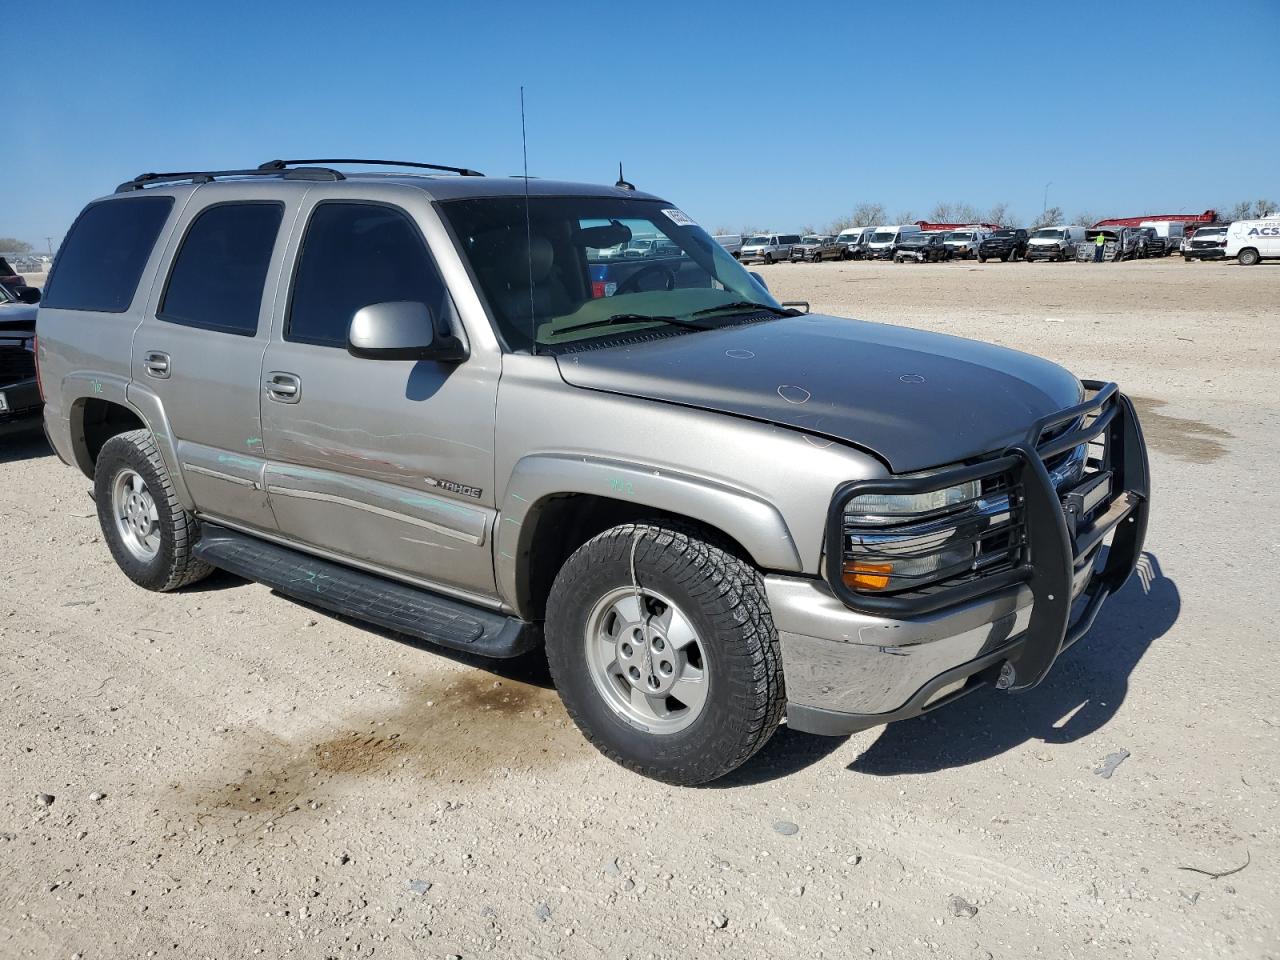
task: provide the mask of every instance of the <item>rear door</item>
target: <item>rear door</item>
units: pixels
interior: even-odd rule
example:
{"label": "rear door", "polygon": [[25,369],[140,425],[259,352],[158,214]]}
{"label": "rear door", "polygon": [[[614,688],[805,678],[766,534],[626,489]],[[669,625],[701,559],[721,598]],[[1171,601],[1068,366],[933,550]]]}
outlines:
{"label": "rear door", "polygon": [[179,466],[198,513],[262,531],[276,528],[264,487],[263,435],[260,406],[260,367],[269,337],[276,278],[284,251],[283,236],[304,189],[282,190],[280,184],[246,183],[233,189],[197,190],[171,237],[163,271],[133,342],[133,382],[158,397],[176,448]]}
{"label": "rear door", "polygon": [[350,199],[350,195],[315,186],[302,213],[299,236],[291,243],[292,290],[277,317],[262,372],[264,434],[268,491],[281,534],[301,546],[361,566],[481,599],[494,596],[493,566],[489,546],[494,515],[493,444],[499,359],[475,355],[461,363],[362,359],[347,353],[347,338],[352,315],[365,305],[411,300],[430,306],[440,331],[466,338],[449,292],[424,238],[423,225],[443,236],[437,216],[420,190],[405,205]]}

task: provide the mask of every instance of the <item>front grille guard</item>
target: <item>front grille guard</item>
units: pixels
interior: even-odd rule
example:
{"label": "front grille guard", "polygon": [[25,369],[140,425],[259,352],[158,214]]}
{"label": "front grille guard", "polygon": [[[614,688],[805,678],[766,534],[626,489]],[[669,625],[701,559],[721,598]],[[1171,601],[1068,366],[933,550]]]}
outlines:
{"label": "front grille guard", "polygon": [[[1025,690],[1043,679],[1061,651],[1086,633],[1105,600],[1123,585],[1136,566],[1145,539],[1149,493],[1149,471],[1145,444],[1133,404],[1112,382],[1084,381],[1091,398],[1035,422],[1025,438],[994,458],[921,477],[853,481],[838,487],[833,498],[826,529],[826,577],[833,592],[849,607],[871,614],[906,619],[931,614],[1026,584],[1035,598],[1027,633],[1008,659],[1012,669],[1001,686]],[[1004,477],[1010,478],[1010,503],[1020,514],[1023,533],[1021,549],[1004,569],[904,595],[877,595],[857,591],[844,584],[845,506],[855,496],[924,494],[976,480],[984,482]],[[1044,463],[1082,444],[1103,445],[1101,456],[1094,459],[1100,471],[1111,472],[1111,496],[1091,511],[1092,519],[1083,524],[1068,515]],[[1071,618],[1073,577],[1078,559],[1095,564],[1100,543],[1114,529],[1115,534],[1102,569],[1095,573],[1085,593],[1086,603],[1073,624]]]}

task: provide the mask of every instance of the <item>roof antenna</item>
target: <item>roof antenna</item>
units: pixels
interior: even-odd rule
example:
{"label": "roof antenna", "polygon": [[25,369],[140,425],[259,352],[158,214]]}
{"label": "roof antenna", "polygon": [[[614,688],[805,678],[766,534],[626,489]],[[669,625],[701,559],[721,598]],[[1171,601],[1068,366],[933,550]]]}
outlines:
{"label": "roof antenna", "polygon": [[530,348],[531,356],[537,356],[537,332],[536,311],[534,299],[530,213],[527,156],[527,142],[525,118],[524,86],[520,85],[520,94],[524,193],[526,228],[526,250],[528,261],[528,281],[529,285],[531,337]]}
{"label": "roof antenna", "polygon": [[636,188],[633,184],[624,179],[623,172],[623,165],[621,161],[619,161],[619,177],[615,184],[616,188],[635,192]]}

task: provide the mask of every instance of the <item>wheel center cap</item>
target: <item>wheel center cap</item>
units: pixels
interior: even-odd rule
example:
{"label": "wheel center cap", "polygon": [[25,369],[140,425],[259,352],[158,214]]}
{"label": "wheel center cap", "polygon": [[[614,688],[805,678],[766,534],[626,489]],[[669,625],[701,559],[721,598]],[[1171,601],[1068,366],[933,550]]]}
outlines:
{"label": "wheel center cap", "polygon": [[668,693],[680,675],[679,653],[670,644],[662,632],[651,624],[646,632],[640,625],[621,633],[616,644],[616,657],[630,685],[648,695],[655,696]]}

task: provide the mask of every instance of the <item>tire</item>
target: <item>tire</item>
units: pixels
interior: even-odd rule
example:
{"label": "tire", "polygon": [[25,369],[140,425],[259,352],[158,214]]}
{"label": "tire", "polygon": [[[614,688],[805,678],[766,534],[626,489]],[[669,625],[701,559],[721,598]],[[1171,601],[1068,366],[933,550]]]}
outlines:
{"label": "tire", "polygon": [[979,255],[977,258],[979,263],[985,263],[987,258],[983,256]]}
{"label": "tire", "polygon": [[[556,576],[547,604],[546,649],[551,673],[566,709],[587,740],[608,758],[634,772],[667,783],[690,787],[714,780],[739,767],[763,747],[780,723],[785,701],[779,641],[770,614],[762,578],[750,564],[693,532],[655,524],[627,524],[603,532],[575,551]],[[638,584],[650,626],[658,632],[649,652],[640,631],[640,606],[631,598]],[[656,683],[674,683],[669,694],[644,695]],[[665,636],[686,638],[682,645],[661,646]],[[697,690],[689,703],[682,702],[680,690]],[[660,660],[663,649],[678,662]],[[619,613],[619,609],[633,611],[634,621]],[[640,652],[626,644],[635,640]]]}
{"label": "tire", "polygon": [[1240,251],[1237,256],[1238,263],[1243,266],[1252,266],[1258,264],[1261,258],[1257,250],[1252,248],[1247,248]]}
{"label": "tire", "polygon": [[763,261],[765,265],[770,265],[775,261],[771,253],[766,253],[763,258]]}
{"label": "tire", "polygon": [[103,535],[118,566],[133,582],[151,591],[172,591],[208,576],[214,569],[192,554],[199,532],[198,521],[179,504],[165,466],[150,431],[143,429],[123,433],[109,439],[101,450],[95,467],[94,488],[98,516]]}

